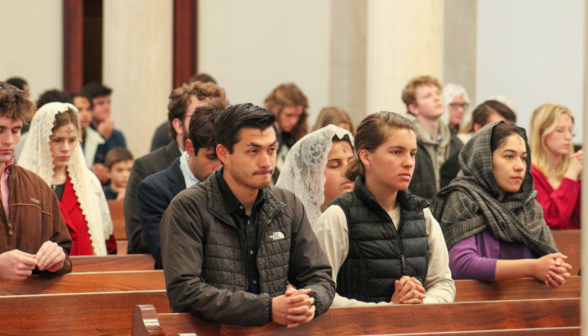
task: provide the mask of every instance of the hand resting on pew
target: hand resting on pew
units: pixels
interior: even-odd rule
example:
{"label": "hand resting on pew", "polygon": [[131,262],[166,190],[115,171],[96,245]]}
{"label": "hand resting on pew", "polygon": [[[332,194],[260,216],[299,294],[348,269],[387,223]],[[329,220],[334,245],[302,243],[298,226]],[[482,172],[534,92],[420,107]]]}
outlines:
{"label": "hand resting on pew", "polygon": [[63,249],[57,244],[48,240],[40,248],[36,255],[30,254],[16,249],[0,254],[0,278],[8,280],[24,280],[31,275],[36,266],[41,271],[57,272],[62,268],[65,260],[65,254]]}
{"label": "hand resting on pew", "polygon": [[518,278],[531,276],[543,282],[550,288],[557,288],[565,283],[566,279],[570,278],[570,273],[572,266],[563,261],[568,257],[558,253],[552,253],[537,259],[507,260],[498,260],[496,266],[495,281],[514,279]]}
{"label": "hand resting on pew", "polygon": [[272,299],[272,318],[273,322],[283,325],[287,325],[288,328],[295,328],[301,325],[311,322],[314,318],[316,309],[314,305],[314,298],[309,296],[311,289],[303,289],[297,290],[292,286],[288,286],[285,294]]}
{"label": "hand resting on pew", "polygon": [[395,280],[395,290],[390,302],[397,304],[422,304],[426,296],[426,292],[420,281],[413,277],[404,276],[399,280]]}

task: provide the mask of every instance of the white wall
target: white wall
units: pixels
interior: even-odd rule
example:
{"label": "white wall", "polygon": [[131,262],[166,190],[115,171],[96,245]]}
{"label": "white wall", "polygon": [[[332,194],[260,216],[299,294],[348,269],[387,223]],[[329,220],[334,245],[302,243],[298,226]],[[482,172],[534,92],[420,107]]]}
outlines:
{"label": "white wall", "polygon": [[63,89],[63,29],[62,25],[63,9],[62,0],[21,0],[17,1],[9,0],[0,0],[0,81],[16,76],[21,77],[28,81],[31,92],[30,98],[35,101],[42,92],[49,89]]}
{"label": "white wall", "polygon": [[226,90],[228,98],[232,104],[249,102],[263,106],[264,99],[279,83],[292,82],[298,85],[309,99],[310,113],[309,126],[312,126],[320,109],[329,103],[329,58],[330,36],[330,1],[302,0],[293,1],[279,0],[200,0],[198,11],[199,29],[198,42],[199,46],[198,71],[209,73]]}
{"label": "white wall", "polygon": [[564,105],[570,108],[576,119],[577,135],[573,143],[582,143],[584,66],[584,0],[555,1],[551,0],[478,0],[477,15],[477,61],[476,82],[478,103],[493,95],[505,95],[514,100],[518,112],[517,123],[528,130],[532,113],[539,105],[550,102]]}

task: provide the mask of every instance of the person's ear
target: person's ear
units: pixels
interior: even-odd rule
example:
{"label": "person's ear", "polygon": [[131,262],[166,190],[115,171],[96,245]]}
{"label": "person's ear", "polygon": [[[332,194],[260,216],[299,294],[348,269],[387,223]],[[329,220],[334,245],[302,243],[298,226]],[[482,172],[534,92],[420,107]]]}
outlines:
{"label": "person's ear", "polygon": [[473,125],[474,133],[477,133],[483,126],[479,124],[475,123]]}
{"label": "person's ear", "polygon": [[417,114],[418,116],[419,112],[416,104],[412,103],[410,104],[409,104],[407,108],[410,113],[416,116]]}
{"label": "person's ear", "polygon": [[192,141],[189,138],[185,143],[185,149],[188,153],[189,157],[195,157],[196,155]]}
{"label": "person's ear", "polygon": [[371,167],[371,165],[368,151],[364,149],[365,150],[361,150],[358,154],[359,160],[363,163],[364,167]]}
{"label": "person's ear", "polygon": [[217,156],[224,165],[227,162],[228,150],[224,145],[218,144],[216,148],[216,152]]}
{"label": "person's ear", "polygon": [[181,136],[183,136],[184,131],[183,124],[181,120],[177,118],[174,118],[172,122],[172,126],[177,134]]}

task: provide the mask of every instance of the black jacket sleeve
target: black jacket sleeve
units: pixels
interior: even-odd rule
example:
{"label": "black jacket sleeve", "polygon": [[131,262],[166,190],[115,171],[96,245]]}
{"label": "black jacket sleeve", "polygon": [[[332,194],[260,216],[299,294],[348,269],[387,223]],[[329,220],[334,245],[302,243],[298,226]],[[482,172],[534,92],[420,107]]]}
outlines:
{"label": "black jacket sleeve", "polygon": [[140,183],[137,192],[137,197],[138,215],[143,236],[147,246],[155,261],[155,269],[162,269],[162,265],[160,243],[160,226],[163,215],[167,208],[170,202],[167,198],[156,185],[150,183],[149,178]]}
{"label": "black jacket sleeve", "polygon": [[125,193],[124,208],[125,224],[128,240],[128,254],[134,254],[149,253],[149,250],[144,240],[138,215],[137,202],[137,190],[139,183],[147,176],[147,170],[146,163],[142,160],[138,158],[133,165]]}

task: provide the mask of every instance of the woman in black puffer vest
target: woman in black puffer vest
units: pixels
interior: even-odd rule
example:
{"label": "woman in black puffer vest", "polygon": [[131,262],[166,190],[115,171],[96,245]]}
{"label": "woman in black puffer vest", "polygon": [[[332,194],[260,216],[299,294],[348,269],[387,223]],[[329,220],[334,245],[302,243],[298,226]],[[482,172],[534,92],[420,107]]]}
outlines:
{"label": "woman in black puffer vest", "polygon": [[414,125],[407,119],[393,112],[380,112],[366,117],[359,126],[356,136],[357,157],[350,162],[347,174],[349,179],[355,182],[353,191],[342,195],[335,199],[317,221],[316,233],[333,269],[333,277],[336,281],[337,291],[333,306],[345,307],[367,305],[410,304],[452,302],[455,297],[455,287],[448,264],[449,260],[447,250],[440,226],[432,216],[426,201],[410,193],[407,189],[414,171],[417,146]]}

